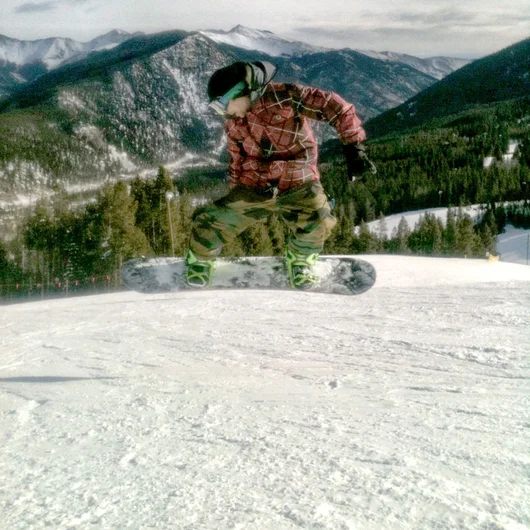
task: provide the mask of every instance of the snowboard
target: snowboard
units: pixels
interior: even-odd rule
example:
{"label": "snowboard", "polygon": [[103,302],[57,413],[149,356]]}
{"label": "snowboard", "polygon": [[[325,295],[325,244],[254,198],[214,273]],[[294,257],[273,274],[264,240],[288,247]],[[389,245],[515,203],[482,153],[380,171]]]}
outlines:
{"label": "snowboard", "polygon": [[364,293],[372,287],[376,280],[376,271],[371,264],[363,260],[350,257],[332,257],[322,256],[317,263],[316,269],[320,279],[318,284],[308,289],[298,290],[290,286],[287,269],[283,257],[273,257],[218,258],[211,286],[201,288],[189,286],[183,277],[186,267],[184,259],[171,257],[141,258],[130,260],[122,266],[122,279],[125,286],[132,290],[144,293],[158,293],[189,290],[244,289],[275,290],[287,290],[310,293],[324,293],[344,295],[356,295]]}

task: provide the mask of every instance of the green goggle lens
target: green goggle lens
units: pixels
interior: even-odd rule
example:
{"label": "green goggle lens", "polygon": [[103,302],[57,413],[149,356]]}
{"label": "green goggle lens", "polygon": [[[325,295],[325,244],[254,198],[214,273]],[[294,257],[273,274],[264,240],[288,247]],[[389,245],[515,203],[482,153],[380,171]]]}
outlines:
{"label": "green goggle lens", "polygon": [[217,113],[222,116],[225,115],[226,111],[229,101],[238,97],[246,88],[246,83],[243,81],[241,81],[222,96],[218,98],[211,102],[209,106]]}

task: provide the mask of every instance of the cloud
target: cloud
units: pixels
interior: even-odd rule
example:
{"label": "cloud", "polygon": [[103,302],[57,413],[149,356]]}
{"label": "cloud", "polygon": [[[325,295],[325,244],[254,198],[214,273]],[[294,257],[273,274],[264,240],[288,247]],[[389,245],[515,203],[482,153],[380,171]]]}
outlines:
{"label": "cloud", "polygon": [[330,39],[336,41],[352,41],[364,39],[396,39],[403,38],[423,40],[429,42],[446,38],[456,39],[461,41],[465,38],[472,39],[476,36],[484,36],[488,34],[496,34],[514,31],[513,40],[524,34],[523,28],[530,20],[530,15],[522,14],[516,16],[500,9],[487,11],[473,12],[455,7],[424,11],[415,11],[407,10],[385,14],[373,12],[366,12],[358,19],[357,23],[349,25],[334,21],[322,20],[317,24],[300,18],[298,27],[291,28],[295,33]]}
{"label": "cloud", "polygon": [[387,50],[423,57],[442,55],[447,55],[471,58],[485,55],[502,49],[518,41],[528,37],[527,21],[529,16],[516,17],[503,12],[470,14],[458,18],[453,10],[444,17],[439,9],[429,16],[404,12],[386,17],[380,15],[378,20],[364,15],[356,24],[344,24],[323,20],[318,23],[299,20],[299,25],[291,29],[290,37],[296,40],[304,40],[324,47],[341,48]]}
{"label": "cloud", "polygon": [[446,8],[428,12],[404,12],[389,16],[387,26],[395,28],[399,27],[414,30],[429,30],[466,31],[473,33],[482,30],[504,31],[528,23],[530,16],[521,13],[516,16],[512,13],[504,12],[500,9],[492,10],[486,10],[471,12],[464,9],[452,8]]}
{"label": "cloud", "polygon": [[317,23],[298,17],[298,27],[293,29],[298,31],[318,33],[329,37],[342,38],[347,35],[351,36],[358,32],[373,32],[379,35],[406,32],[413,34],[423,34],[428,37],[429,32],[445,32],[449,35],[462,36],[462,33],[472,35],[482,31],[503,31],[514,30],[528,23],[530,17],[530,13],[520,13],[516,15],[500,6],[496,6],[480,10],[471,10],[464,7],[451,6],[453,7],[428,9],[423,8],[398,10],[391,12],[365,11],[357,18],[356,23],[349,26],[336,21],[322,19]]}
{"label": "cloud", "polygon": [[389,19],[395,22],[407,25],[412,24],[413,26],[434,27],[460,26],[473,24],[477,22],[477,13],[471,13],[461,9],[451,8],[445,8],[427,12],[403,12],[390,15]]}
{"label": "cloud", "polygon": [[39,13],[52,11],[62,6],[66,6],[81,7],[86,6],[92,3],[92,0],[50,0],[52,1],[36,2],[27,2],[15,8],[14,12],[18,14]]}
{"label": "cloud", "polygon": [[25,3],[15,8],[13,12],[20,14],[40,12],[44,12],[51,11],[57,8],[58,4],[58,1],[50,1],[44,2],[39,3],[31,2]]}

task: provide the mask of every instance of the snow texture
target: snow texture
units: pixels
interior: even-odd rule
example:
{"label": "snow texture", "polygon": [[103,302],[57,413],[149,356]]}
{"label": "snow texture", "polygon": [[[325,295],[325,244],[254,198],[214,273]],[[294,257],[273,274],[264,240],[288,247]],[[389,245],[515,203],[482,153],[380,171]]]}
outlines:
{"label": "snow texture", "polygon": [[342,297],[294,292],[187,292],[179,294],[145,295],[129,292],[16,305],[0,308],[0,499],[1,527],[9,530],[52,529],[335,529],[384,530],[408,529],[522,530],[530,528],[529,432],[530,370],[529,362],[530,268],[523,265],[471,260],[377,256],[363,256],[378,269],[378,283],[361,297]]}

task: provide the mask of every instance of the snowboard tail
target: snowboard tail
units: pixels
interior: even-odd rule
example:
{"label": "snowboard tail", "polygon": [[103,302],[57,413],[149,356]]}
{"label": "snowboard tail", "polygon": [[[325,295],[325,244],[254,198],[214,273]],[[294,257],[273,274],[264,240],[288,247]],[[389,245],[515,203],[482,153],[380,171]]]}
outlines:
{"label": "snowboard tail", "polygon": [[[184,258],[159,257],[134,259],[125,263],[122,269],[122,280],[127,288],[144,293],[159,293],[185,290],[232,289],[296,290],[290,284],[284,258],[277,257],[217,258],[211,286],[199,288],[188,285],[184,276],[186,266]],[[350,257],[325,257],[321,257],[315,266],[320,280],[315,286],[299,291],[308,292],[353,295],[362,294],[373,286],[376,280],[376,271],[371,264],[363,260]]]}

